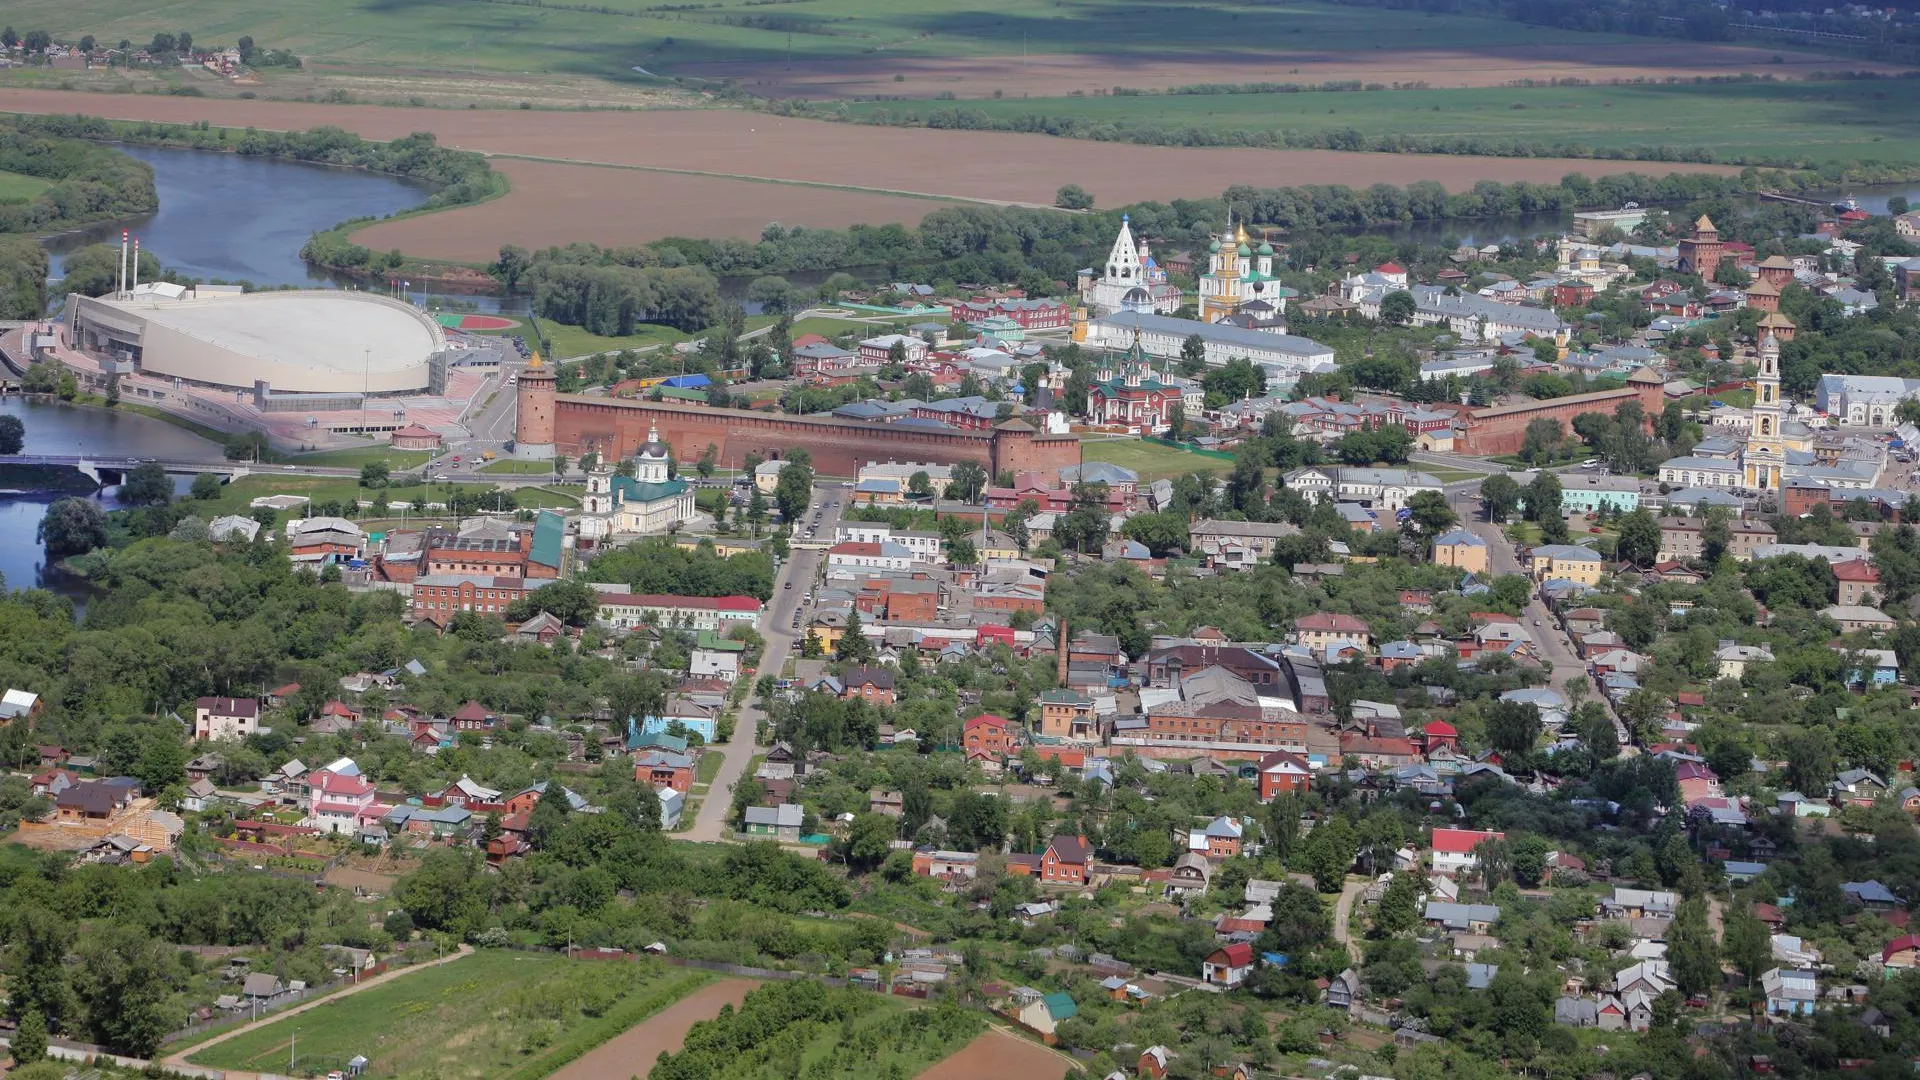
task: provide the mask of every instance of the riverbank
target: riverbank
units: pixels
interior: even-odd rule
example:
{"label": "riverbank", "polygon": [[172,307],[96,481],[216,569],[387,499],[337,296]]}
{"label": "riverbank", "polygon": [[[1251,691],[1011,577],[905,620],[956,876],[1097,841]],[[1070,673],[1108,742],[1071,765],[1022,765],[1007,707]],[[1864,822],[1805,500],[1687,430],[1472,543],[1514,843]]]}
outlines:
{"label": "riverbank", "polygon": [[69,466],[34,464],[0,461],[0,498],[49,495],[90,495],[100,491],[100,485],[86,475]]}

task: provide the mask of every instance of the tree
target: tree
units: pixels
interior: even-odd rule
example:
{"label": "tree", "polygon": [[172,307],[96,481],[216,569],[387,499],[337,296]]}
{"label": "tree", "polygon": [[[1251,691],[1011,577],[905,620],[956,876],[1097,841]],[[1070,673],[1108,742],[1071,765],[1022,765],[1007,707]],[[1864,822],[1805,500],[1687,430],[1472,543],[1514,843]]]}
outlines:
{"label": "tree", "polygon": [[1530,464],[1543,464],[1551,461],[1559,452],[1565,436],[1559,421],[1551,418],[1541,418],[1529,422],[1525,430],[1523,445],[1519,453],[1520,458]]}
{"label": "tree", "polygon": [[1562,487],[1559,478],[1553,473],[1541,471],[1525,487],[1526,508],[1525,515],[1528,520],[1543,523],[1556,520],[1564,526],[1562,510]]}
{"label": "tree", "polygon": [[1726,913],[1722,948],[1724,956],[1745,978],[1750,988],[1757,982],[1761,974],[1773,966],[1771,955],[1770,934],[1768,926],[1753,915],[1749,906],[1743,905],[1730,905]]}
{"label": "tree", "polygon": [[1407,505],[1410,512],[1409,522],[1418,538],[1429,542],[1456,524],[1457,518],[1443,493],[1434,491],[1423,491],[1413,495]]}
{"label": "tree", "polygon": [[111,924],[103,928],[93,928],[77,947],[79,957],[75,990],[84,1005],[91,1037],[123,1054],[147,1058],[158,1046],[163,1038],[184,1020],[170,1005],[179,968],[173,957],[173,948],[144,930],[128,924]]}
{"label": "tree", "polygon": [[710,442],[696,461],[696,472],[703,479],[711,478],[716,473],[718,450],[717,445]]}
{"label": "tree", "polygon": [[363,464],[360,472],[359,485],[364,488],[383,488],[389,485],[391,473],[390,467],[385,461],[374,461]]}
{"label": "tree", "polygon": [[1411,292],[1404,290],[1396,290],[1385,294],[1380,303],[1380,321],[1389,325],[1401,326],[1409,325],[1417,311],[1417,303]]}
{"label": "tree", "polygon": [[918,470],[908,479],[907,494],[911,497],[918,499],[924,499],[932,497],[933,493],[930,474],[925,470]]}
{"label": "tree", "polygon": [[848,615],[845,628],[836,643],[835,652],[836,659],[865,663],[871,660],[874,654],[871,642],[864,633],[858,611],[851,611]]}
{"label": "tree", "polygon": [[72,1000],[65,959],[74,939],[73,929],[66,920],[41,907],[29,905],[14,913],[15,966],[8,983],[8,1010],[20,1018],[30,1012],[39,1013],[50,1026],[56,1028],[71,1010]]}
{"label": "tree", "polygon": [[18,455],[24,447],[25,435],[24,425],[19,417],[11,415],[0,415],[0,455]]}
{"label": "tree", "polygon": [[1711,566],[1716,565],[1726,554],[1731,543],[1731,535],[1727,510],[1722,507],[1713,507],[1707,511],[1701,527],[1702,558]]}
{"label": "tree", "polygon": [[1539,710],[1535,704],[1524,702],[1498,701],[1487,707],[1486,732],[1489,745],[1510,755],[1530,753],[1538,741],[1542,728]]}
{"label": "tree", "polygon": [[16,31],[11,25],[6,25],[4,29],[0,29],[0,45],[4,45],[8,49],[12,49],[20,45],[20,39]]}
{"label": "tree", "polygon": [[22,1011],[16,1031],[11,1041],[10,1048],[16,1067],[35,1063],[46,1056],[48,1035],[45,1017],[36,1007],[28,1007]]}
{"label": "tree", "polygon": [[850,866],[860,869],[871,869],[886,859],[891,850],[891,845],[897,834],[897,823],[889,816],[877,813],[866,813],[856,816],[849,829],[846,841],[846,857]]}
{"label": "tree", "polygon": [[38,528],[37,534],[51,560],[82,553],[106,546],[108,538],[108,524],[104,510],[93,500],[77,497],[66,497],[50,504]]}
{"label": "tree", "polygon": [[1206,369],[1206,341],[1197,333],[1188,336],[1181,345],[1180,370],[1182,374],[1190,377],[1198,375]]}
{"label": "tree", "polygon": [[798,522],[810,504],[814,474],[809,462],[791,458],[779,471],[774,494],[774,499],[784,521],[791,526]]}
{"label": "tree", "polygon": [[193,36],[190,32],[182,30],[176,36],[178,51],[183,54],[192,55]]}
{"label": "tree", "polygon": [[1166,420],[1165,436],[1169,441],[1178,442],[1183,441],[1186,431],[1187,420],[1183,402],[1175,401],[1168,408]]}
{"label": "tree", "polygon": [[1619,559],[1639,567],[1650,566],[1658,554],[1662,536],[1659,523],[1646,508],[1640,507],[1623,516],[1619,521],[1616,554]]}
{"label": "tree", "polygon": [[1500,473],[1483,480],[1480,491],[1483,508],[1489,521],[1497,523],[1504,522],[1516,512],[1524,495],[1520,486],[1507,473]]}
{"label": "tree", "polygon": [[970,503],[981,497],[988,480],[985,468],[976,461],[962,461],[952,466],[951,479],[945,495],[950,499]]}
{"label": "tree", "polygon": [[154,462],[149,462],[137,466],[126,475],[119,492],[120,501],[135,506],[165,505],[171,501],[173,493],[172,483],[162,466]]}
{"label": "tree", "polygon": [[190,494],[193,499],[200,501],[208,501],[218,497],[222,486],[222,481],[218,475],[210,473],[200,473],[195,476],[190,489]]}
{"label": "tree", "polygon": [[1091,209],[1094,204],[1094,197],[1078,184],[1069,183],[1057,189],[1055,206],[1065,209],[1079,211]]}
{"label": "tree", "polygon": [[1708,921],[1706,899],[1696,896],[1683,900],[1668,931],[1668,960],[1671,974],[1680,992],[1687,996],[1708,993],[1720,983],[1719,951],[1714,941]]}
{"label": "tree", "polygon": [[1412,873],[1400,873],[1395,875],[1384,892],[1374,914],[1373,929],[1379,936],[1390,937],[1417,929],[1420,922],[1418,903],[1424,889],[1420,876]]}

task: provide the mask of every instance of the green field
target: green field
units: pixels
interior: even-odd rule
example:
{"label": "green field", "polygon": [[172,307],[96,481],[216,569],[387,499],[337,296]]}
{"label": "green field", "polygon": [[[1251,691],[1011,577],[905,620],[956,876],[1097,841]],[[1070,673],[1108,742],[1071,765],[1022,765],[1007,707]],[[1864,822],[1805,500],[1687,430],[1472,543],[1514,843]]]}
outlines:
{"label": "green field", "polygon": [[48,182],[38,178],[0,170],[0,204],[23,203],[31,201],[52,185]]}
{"label": "green field", "polygon": [[593,334],[581,327],[558,323],[543,319],[539,322],[541,330],[545,334],[556,359],[563,360],[600,353],[658,345],[666,345],[685,340],[690,336],[671,327],[646,323],[635,335],[612,337]]}
{"label": "green field", "polygon": [[1104,461],[1135,471],[1141,483],[1196,472],[1216,472],[1230,470],[1232,461],[1134,439],[1109,439],[1082,442],[1082,458],[1087,461]]}
{"label": "green field", "polygon": [[699,4],[661,4],[656,0],[610,0],[592,5],[480,4],[441,0],[396,4],[380,0],[315,0],[302,4],[262,5],[255,0],[206,0],[189,8],[152,8],[91,0],[19,0],[7,15],[17,27],[44,28],[65,41],[89,33],[104,41],[148,41],[156,31],[189,29],[199,43],[230,43],[247,34],[264,46],[294,49],[309,66],[391,66],[419,72],[591,75],[650,83],[634,66],[671,77],[677,64],[897,57],[1007,56],[1067,52],[1148,56],[1254,48],[1341,51],[1402,47],[1441,48],[1631,39],[1530,27],[1507,21],[1448,15],[1419,15],[1307,2],[1268,4],[1252,0],[1168,0],[1152,5],[1119,5],[1101,0],[1046,0],[1016,7],[987,0],[806,0],[774,5],[761,0],[715,0]]}
{"label": "green field", "polygon": [[887,111],[897,118],[942,107],[978,112],[998,122],[1027,117],[1058,117],[1140,128],[1201,128],[1217,141],[1225,132],[1298,133],[1352,132],[1363,138],[1478,139],[1542,144],[1543,149],[1575,145],[1602,151],[1643,147],[1708,148],[1718,160],[1732,163],[1920,161],[1920,113],[1909,104],[1918,89],[1912,80],[1786,82],[1244,94],[1181,94],[975,100],[943,107],[940,103],[862,102],[848,107],[855,117]]}
{"label": "green field", "polygon": [[552,461],[528,461],[509,459],[501,459],[482,465],[479,471],[486,474],[507,475],[551,475],[555,469]]}
{"label": "green field", "polygon": [[[436,1076],[444,1080],[484,1080],[515,1070],[532,1072],[548,1060],[556,1065],[579,1051],[581,1042],[595,1046],[706,982],[706,976],[653,964],[573,961],[549,955],[484,951],[442,966],[405,975],[389,983],[336,1000],[189,1055],[190,1062],[215,1068],[300,1073],[338,1069],[355,1054],[370,1058],[367,1077]],[[293,1071],[288,1067],[297,1034],[297,1059]]]}
{"label": "green field", "polygon": [[394,470],[416,468],[431,459],[432,455],[425,451],[397,451],[384,444],[295,455],[285,458],[289,463],[312,467],[355,467],[374,462],[385,462]]}
{"label": "green field", "polygon": [[[360,487],[356,479],[297,475],[279,476],[268,473],[256,473],[224,485],[216,499],[204,501],[188,500],[186,505],[193,507],[197,516],[209,519],[220,515],[249,513],[249,500],[270,495],[302,495],[317,503],[362,499],[372,501],[377,491]],[[482,483],[463,483],[454,485],[436,483],[422,486],[388,488],[386,492],[396,514],[402,505],[410,505],[416,497],[423,497],[429,502],[446,502],[450,488],[473,490],[492,490],[494,485]],[[527,487],[513,490],[519,505],[524,508],[573,507],[578,505],[578,498],[557,491]]]}

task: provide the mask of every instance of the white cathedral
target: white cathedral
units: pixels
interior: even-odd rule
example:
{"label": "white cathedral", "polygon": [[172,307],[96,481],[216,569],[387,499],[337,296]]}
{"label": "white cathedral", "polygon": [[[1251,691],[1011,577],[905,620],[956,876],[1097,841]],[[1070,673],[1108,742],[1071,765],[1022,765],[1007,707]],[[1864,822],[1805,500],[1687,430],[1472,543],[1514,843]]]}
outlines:
{"label": "white cathedral", "polygon": [[650,427],[647,442],[636,452],[633,477],[618,476],[604,460],[588,471],[587,485],[578,522],[578,533],[582,538],[599,540],[619,535],[637,536],[664,533],[696,519],[692,485],[671,475],[670,449],[661,441],[656,427]]}
{"label": "white cathedral", "polygon": [[1123,215],[1121,228],[1103,268],[1088,268],[1080,271],[1078,284],[1082,302],[1096,318],[1123,312],[1147,314],[1173,314],[1181,308],[1182,294],[1178,288],[1169,283],[1165,270],[1156,264],[1145,241],[1136,242],[1130,229],[1130,215]]}

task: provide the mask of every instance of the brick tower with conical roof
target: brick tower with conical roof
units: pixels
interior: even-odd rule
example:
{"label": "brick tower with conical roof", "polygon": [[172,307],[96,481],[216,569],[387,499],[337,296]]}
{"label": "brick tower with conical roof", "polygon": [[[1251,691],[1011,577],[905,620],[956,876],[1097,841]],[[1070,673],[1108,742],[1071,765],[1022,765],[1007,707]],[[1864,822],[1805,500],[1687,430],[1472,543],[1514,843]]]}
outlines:
{"label": "brick tower with conical roof", "polygon": [[555,455],[555,401],[557,389],[557,377],[552,369],[546,366],[536,352],[517,382],[515,443],[513,457],[524,460],[551,460]]}

